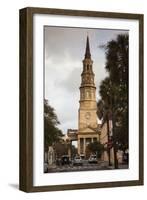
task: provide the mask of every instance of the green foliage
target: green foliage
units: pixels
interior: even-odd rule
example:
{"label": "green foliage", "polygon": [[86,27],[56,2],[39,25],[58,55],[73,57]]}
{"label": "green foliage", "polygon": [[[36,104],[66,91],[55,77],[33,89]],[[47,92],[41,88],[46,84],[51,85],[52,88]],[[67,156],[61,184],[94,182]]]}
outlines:
{"label": "green foliage", "polygon": [[105,46],[106,60],[106,65],[105,67],[108,73],[108,77],[104,79],[101,83],[99,92],[101,97],[100,101],[97,103],[98,111],[97,113],[99,118],[103,119],[104,123],[107,119],[111,119],[113,123],[113,138],[116,143],[117,140],[117,143],[122,144],[119,146],[128,146],[128,49],[129,51],[128,44],[128,36],[129,35],[126,34],[122,35],[118,35],[116,39],[116,40],[109,41]]}
{"label": "green foliage", "polygon": [[54,147],[55,147],[56,153],[56,154],[58,158],[64,155],[67,155],[68,153],[68,147],[66,143],[57,142]]}
{"label": "green foliage", "polygon": [[90,143],[89,143],[87,147],[90,152],[97,155],[98,158],[100,158],[102,153],[104,150],[104,145],[97,141],[94,142]]}
{"label": "green foliage", "polygon": [[73,145],[71,145],[71,154],[73,159],[78,153],[78,152],[77,148]]}
{"label": "green foliage", "polygon": [[49,146],[50,146],[54,144],[54,143],[59,141],[62,135],[63,135],[61,131],[58,127],[59,123],[60,124],[56,114],[55,113],[54,109],[49,105],[47,100],[44,100],[44,138],[45,136],[44,141],[44,146],[47,151],[48,147]]}
{"label": "green foliage", "polygon": [[122,35],[118,35],[116,40],[109,41],[106,47],[106,69],[109,73],[111,80],[113,83],[117,83],[118,85],[123,84],[127,84],[128,80],[128,49],[129,51],[128,44],[128,35],[126,34]]}

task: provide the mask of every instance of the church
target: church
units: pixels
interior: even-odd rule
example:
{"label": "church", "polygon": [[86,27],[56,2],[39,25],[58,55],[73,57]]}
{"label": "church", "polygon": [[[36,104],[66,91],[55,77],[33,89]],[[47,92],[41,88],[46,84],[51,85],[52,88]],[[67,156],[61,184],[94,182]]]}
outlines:
{"label": "church", "polygon": [[[69,129],[67,130],[67,134],[62,137],[62,139],[68,147],[68,155],[70,159],[73,159],[72,151],[71,149],[73,140],[77,142],[77,154],[83,158],[88,159],[91,153],[92,152],[87,152],[88,148],[87,149],[88,144],[98,141],[99,142],[104,145],[104,150],[101,155],[101,158],[98,158],[102,161],[106,161],[113,165],[114,161],[114,149],[111,144],[111,146],[110,147],[109,136],[112,135],[112,122],[110,119],[107,124],[107,122],[99,123],[98,122],[97,111],[96,90],[95,79],[95,75],[93,69],[93,61],[91,57],[89,37],[87,36],[85,53],[83,61],[83,66],[81,76],[81,83],[79,87],[79,92],[80,92],[78,115],[77,114],[78,120],[78,128],[76,129]],[[54,156],[55,152],[54,152],[52,147],[49,147],[48,156],[52,155],[53,158],[54,157],[54,161],[55,161],[55,156]],[[118,162],[122,163],[122,157],[119,161]],[[109,122],[109,130],[108,128],[108,124]]]}
{"label": "church", "polygon": [[90,48],[89,37],[87,36],[86,46],[85,55],[83,61],[83,69],[81,75],[81,84],[79,88],[80,90],[79,108],[78,113],[78,130],[68,129],[67,135],[70,141],[77,141],[78,154],[81,155],[85,155],[86,157],[86,147],[89,143],[100,140],[100,125],[98,124],[97,115],[96,91],[95,80],[94,81],[95,75],[93,71],[93,61],[91,57]]}

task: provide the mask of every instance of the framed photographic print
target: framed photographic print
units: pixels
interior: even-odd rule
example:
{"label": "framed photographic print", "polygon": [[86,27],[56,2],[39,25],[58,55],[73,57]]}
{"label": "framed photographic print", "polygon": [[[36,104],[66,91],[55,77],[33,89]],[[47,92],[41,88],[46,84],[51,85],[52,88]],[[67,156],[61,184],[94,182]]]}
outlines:
{"label": "framed photographic print", "polygon": [[40,8],[25,8],[20,10],[20,190],[27,192],[34,192],[109,187],[143,185],[143,14],[113,13],[89,11]]}

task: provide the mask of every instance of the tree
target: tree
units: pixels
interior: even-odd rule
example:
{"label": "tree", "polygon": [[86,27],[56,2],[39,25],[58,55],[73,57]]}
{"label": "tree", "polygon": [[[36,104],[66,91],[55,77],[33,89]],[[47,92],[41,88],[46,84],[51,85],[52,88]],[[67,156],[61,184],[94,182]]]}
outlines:
{"label": "tree", "polygon": [[100,158],[103,151],[104,151],[104,147],[103,144],[99,143],[101,142],[96,141],[95,142],[89,143],[87,147],[87,148],[91,153],[96,154],[98,158]]}
{"label": "tree", "polygon": [[[109,143],[110,137],[110,132],[109,121],[111,117],[111,111],[107,104],[102,100],[99,100],[97,104],[98,110],[97,109],[97,114],[100,120],[104,121],[103,122],[102,127],[105,122],[107,125],[107,139]],[[110,152],[110,148],[107,149],[108,155],[109,166],[111,166]]]}
{"label": "tree", "polygon": [[77,148],[73,145],[71,145],[71,154],[73,159],[78,153],[78,152]]}
{"label": "tree", "polygon": [[64,155],[67,155],[68,153],[68,147],[66,143],[56,142],[58,143],[55,143],[56,156],[59,158],[60,157]]}
{"label": "tree", "polygon": [[[118,143],[120,143],[124,145],[128,145],[128,49],[129,51],[128,44],[128,36],[129,35],[126,34],[122,35],[118,35],[116,40],[113,40],[108,43],[106,49],[106,61],[107,59],[106,66],[106,70],[108,71],[109,75],[109,82],[110,88],[109,92],[110,94],[109,98],[111,101],[110,103],[112,107],[113,111],[112,115],[115,119],[115,123],[114,125],[116,130],[115,139],[116,139]],[[111,94],[110,92],[111,89]]]}
{"label": "tree", "polygon": [[122,35],[118,35],[116,39],[116,40],[109,41],[105,46],[106,60],[106,65],[105,67],[109,75],[101,82],[100,89],[99,94],[100,92],[101,100],[97,103],[98,109],[98,115],[102,117],[104,122],[106,122],[107,118],[108,120],[112,119],[113,129],[113,138],[114,152],[115,164],[115,168],[117,168],[117,160],[116,156],[117,146],[116,144],[120,143],[120,146],[128,146],[128,36],[129,35],[126,34]]}
{"label": "tree", "polygon": [[54,110],[54,108],[53,108],[49,105],[47,100],[44,100],[44,146],[46,151],[48,148],[48,146],[52,146],[54,143],[59,141],[61,137],[62,136],[63,136],[62,132],[58,127],[58,126],[60,123]]}

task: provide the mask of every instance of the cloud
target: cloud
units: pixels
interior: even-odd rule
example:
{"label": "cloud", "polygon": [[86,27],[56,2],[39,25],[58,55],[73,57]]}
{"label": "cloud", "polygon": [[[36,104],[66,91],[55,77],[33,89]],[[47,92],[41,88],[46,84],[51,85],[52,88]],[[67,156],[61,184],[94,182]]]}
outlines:
{"label": "cloud", "polygon": [[81,80],[80,77],[80,75],[82,71],[82,66],[81,68],[77,67],[76,68],[72,68],[74,69],[69,73],[69,75],[66,79],[57,81],[56,84],[57,87],[59,87],[59,86],[64,88],[65,89],[69,92],[71,93],[73,92],[77,92],[79,88]]}
{"label": "cloud", "polygon": [[96,94],[98,99],[100,98],[98,92],[100,83],[107,75],[105,68],[105,54],[104,50],[100,49],[99,45],[105,44],[109,41],[116,38],[117,34],[123,33],[127,32],[126,31],[94,29],[74,28],[50,27],[45,27],[45,98],[49,100],[50,105],[54,108],[60,122],[60,127],[64,134],[70,128],[78,128],[78,114],[80,93],[79,89],[81,81],[81,74],[83,67],[82,61],[84,58],[86,42],[87,32],[89,36],[90,42],[90,46],[92,58],[94,62],[93,65],[93,70],[95,74],[95,82],[97,89]]}
{"label": "cloud", "polygon": [[60,127],[65,134],[68,128],[78,128],[78,123],[77,119],[78,117],[79,99],[80,91],[79,93],[80,79],[80,75],[82,68],[82,63],[74,61],[69,57],[71,56],[65,56],[62,60],[62,62],[59,62],[59,60],[54,60],[54,58],[48,59],[46,60],[45,65],[45,98],[49,100],[49,104],[53,107],[54,107],[56,113],[61,124]]}

